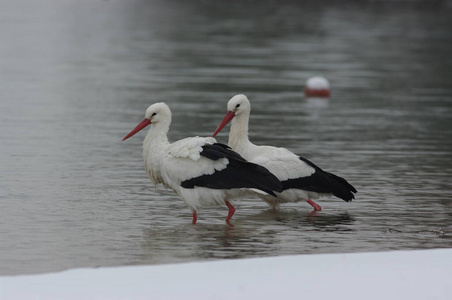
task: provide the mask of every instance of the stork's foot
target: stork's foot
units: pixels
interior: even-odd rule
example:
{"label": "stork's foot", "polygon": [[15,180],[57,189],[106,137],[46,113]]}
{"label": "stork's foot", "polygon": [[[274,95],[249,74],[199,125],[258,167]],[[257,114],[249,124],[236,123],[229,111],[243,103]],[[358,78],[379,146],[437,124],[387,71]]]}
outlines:
{"label": "stork's foot", "polygon": [[226,225],[227,224],[229,229],[231,229],[236,226],[229,221],[226,221]]}
{"label": "stork's foot", "polygon": [[193,211],[193,217],[192,224],[196,224],[197,220],[197,215],[196,211]]}
{"label": "stork's foot", "polygon": [[319,211],[315,210],[312,211],[308,213],[308,217],[314,217],[318,216]]}
{"label": "stork's foot", "polygon": [[235,213],[235,209],[233,205],[228,201],[225,201],[225,203],[229,209],[227,219],[226,217],[226,222],[229,226],[230,224],[233,225],[230,222],[230,220],[234,214]]}
{"label": "stork's foot", "polygon": [[321,211],[321,209],[322,209],[320,205],[316,204],[313,200],[309,199],[307,201],[314,209],[314,211]]}

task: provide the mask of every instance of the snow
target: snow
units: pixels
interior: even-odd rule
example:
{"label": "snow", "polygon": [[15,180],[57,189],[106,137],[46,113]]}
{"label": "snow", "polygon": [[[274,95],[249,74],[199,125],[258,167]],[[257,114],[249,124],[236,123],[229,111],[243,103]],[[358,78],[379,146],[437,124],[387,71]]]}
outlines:
{"label": "snow", "polygon": [[182,299],[186,300],[197,299],[354,299],[452,299],[452,249],[402,251],[370,253],[304,255],[188,263],[180,264],[89,269],[77,269],[56,273],[33,275],[0,277],[0,299]]}

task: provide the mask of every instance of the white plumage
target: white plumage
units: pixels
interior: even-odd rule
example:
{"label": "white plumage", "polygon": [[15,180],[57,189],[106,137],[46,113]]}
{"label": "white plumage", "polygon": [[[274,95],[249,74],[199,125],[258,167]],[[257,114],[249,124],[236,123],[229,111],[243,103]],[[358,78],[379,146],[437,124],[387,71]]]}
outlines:
{"label": "white plumage", "polygon": [[[145,119],[122,140],[127,139],[152,123],[143,143],[143,157],[146,171],[154,185],[162,184],[175,191],[193,212],[193,225],[197,220],[196,210],[206,207],[226,204],[230,210],[226,221],[228,222],[234,213],[235,209],[229,201],[251,195],[256,190],[265,195],[274,194],[272,190],[281,190],[281,184],[278,179],[263,167],[250,163],[224,145],[216,143],[215,139],[211,137],[190,137],[172,143],[168,141],[167,134],[171,121],[171,111],[165,103],[157,103],[152,105],[146,110]],[[247,179],[251,174],[256,179]]]}
{"label": "white plumage", "polygon": [[228,112],[213,135],[214,136],[227,124],[232,120],[228,144],[233,150],[237,152],[249,161],[263,166],[275,175],[283,184],[283,193],[277,193],[277,198],[264,195],[259,196],[273,208],[278,207],[280,203],[293,202],[304,200],[313,206],[315,210],[321,210],[320,206],[310,199],[318,199],[322,194],[332,194],[346,201],[351,201],[354,197],[355,189],[345,179],[330,173],[324,171],[311,162],[304,158],[295,154],[284,148],[280,148],[269,146],[259,146],[255,145],[249,141],[248,134],[249,119],[251,108],[248,98],[244,95],[237,95],[230,99],[227,105]]}

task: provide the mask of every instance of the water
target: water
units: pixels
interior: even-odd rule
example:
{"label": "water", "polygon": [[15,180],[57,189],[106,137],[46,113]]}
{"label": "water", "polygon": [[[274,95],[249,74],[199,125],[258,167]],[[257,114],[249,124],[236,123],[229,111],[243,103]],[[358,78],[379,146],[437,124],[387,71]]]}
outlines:
{"label": "water", "polygon": [[[166,263],[293,254],[330,253],[452,247],[451,234],[439,229],[452,225],[452,129],[452,6],[448,1],[359,4],[301,5],[289,2],[282,4],[246,2],[228,5],[217,2],[87,0],[81,1],[11,1],[0,3],[0,271],[0,275],[50,272],[69,268]],[[249,199],[237,202],[233,228],[225,225],[226,207],[201,210],[197,226],[190,225],[191,213],[172,191],[153,188],[144,171],[141,156],[143,132],[124,142],[120,140],[143,118],[145,109],[154,102],[166,101],[173,111],[173,122],[169,135],[172,141],[188,136],[211,135],[225,113],[227,100],[237,93],[244,93],[252,100],[251,139],[258,144],[270,144],[285,147],[308,158],[326,170],[347,178],[359,191],[355,201],[348,203],[333,198],[319,201],[324,210],[314,216],[308,203],[285,204],[280,212],[272,212],[261,200]],[[328,103],[303,99],[302,89],[306,78],[319,74],[328,77],[333,85],[332,98]],[[217,137],[220,142],[227,142],[226,130]]]}

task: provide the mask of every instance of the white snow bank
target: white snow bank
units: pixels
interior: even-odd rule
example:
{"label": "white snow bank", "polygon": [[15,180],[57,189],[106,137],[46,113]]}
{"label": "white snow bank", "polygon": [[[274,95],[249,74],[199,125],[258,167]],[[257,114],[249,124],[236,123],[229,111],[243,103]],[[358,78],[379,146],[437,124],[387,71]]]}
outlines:
{"label": "white snow bank", "polygon": [[445,299],[452,299],[452,249],[385,252],[379,253],[337,254],[305,255],[192,263],[182,264],[71,270],[58,273],[22,276],[0,277],[0,299],[185,299],[312,299]]}

